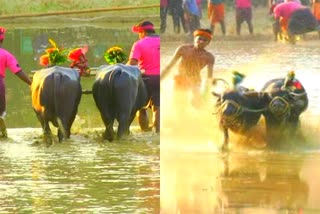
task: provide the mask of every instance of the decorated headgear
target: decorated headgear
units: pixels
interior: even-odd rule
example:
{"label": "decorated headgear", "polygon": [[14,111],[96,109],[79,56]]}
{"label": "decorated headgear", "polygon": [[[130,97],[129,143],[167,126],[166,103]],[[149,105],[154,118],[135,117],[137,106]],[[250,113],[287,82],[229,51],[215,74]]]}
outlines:
{"label": "decorated headgear", "polygon": [[68,59],[70,59],[72,61],[79,61],[81,56],[83,55],[82,49],[80,48],[76,48],[71,50],[70,50],[68,54]]}
{"label": "decorated headgear", "polygon": [[127,61],[127,57],[125,53],[124,54],[123,49],[117,46],[114,46],[105,51],[104,56],[105,59],[107,63],[111,65],[114,64],[119,63],[123,63]]}
{"label": "decorated headgear", "polygon": [[47,48],[45,51],[46,53],[41,56],[39,64],[43,66],[51,66],[61,64],[67,61],[66,51],[58,48],[57,44],[51,39],[49,39],[49,43],[51,44],[51,47]]}
{"label": "decorated headgear", "polygon": [[0,27],[0,40],[4,40],[5,36],[6,29],[4,27]]}
{"label": "decorated headgear", "polygon": [[212,40],[212,33],[211,33],[204,29],[197,29],[199,30],[195,30],[193,33],[194,38],[195,37],[200,36],[207,38],[209,41]]}
{"label": "decorated headgear", "polygon": [[237,84],[241,82],[242,82],[242,81],[245,77],[245,75],[237,71],[234,71],[232,72],[233,76],[232,80],[233,84]]}
{"label": "decorated headgear", "polygon": [[140,33],[146,30],[153,30],[154,32],[154,27],[153,23],[152,23],[149,21],[144,21],[138,24],[133,26],[132,28],[132,32],[136,33]]}

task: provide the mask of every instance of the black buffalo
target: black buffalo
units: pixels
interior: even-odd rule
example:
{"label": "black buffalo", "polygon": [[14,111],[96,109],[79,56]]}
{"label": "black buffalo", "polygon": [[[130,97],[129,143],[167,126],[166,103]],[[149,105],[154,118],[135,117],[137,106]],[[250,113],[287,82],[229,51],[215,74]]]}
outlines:
{"label": "black buffalo", "polygon": [[267,110],[267,105],[270,99],[269,95],[266,93],[261,93],[253,91],[243,92],[236,90],[231,90],[223,93],[218,99],[217,104],[218,109],[217,114],[220,128],[223,130],[224,136],[224,142],[221,150],[227,150],[229,141],[229,130],[236,133],[243,134],[247,134],[249,130],[257,124],[263,112]]}
{"label": "black buffalo", "polygon": [[308,104],[308,99],[307,94],[303,86],[298,81],[300,88],[293,90],[288,90],[284,87],[285,83],[285,78],[279,78],[268,81],[264,86],[260,92],[252,91],[226,90],[222,95],[220,95],[213,93],[214,95],[219,97],[217,104],[218,109],[217,113],[220,127],[223,131],[224,135],[224,142],[222,147],[222,151],[228,149],[229,137],[229,130],[235,133],[246,135],[252,127],[256,125],[263,114],[265,119],[267,142],[268,146],[273,147],[285,140],[290,140],[294,138],[301,137],[301,135],[298,136],[299,130],[299,118],[302,112],[306,111]]}
{"label": "black buffalo", "polygon": [[299,88],[292,90],[287,90],[284,88],[285,80],[284,78],[277,78],[267,82],[262,89],[262,91],[269,94],[272,98],[268,106],[268,111],[263,112],[265,116],[268,142],[271,146],[275,146],[283,141],[290,141],[296,138],[302,140],[301,137],[299,128],[300,120],[300,115],[307,109],[308,105],[308,97],[304,87],[299,81],[297,83],[299,84]]}
{"label": "black buffalo", "polygon": [[105,65],[98,68],[95,82],[94,82],[92,91],[95,102],[105,126],[104,138],[110,141],[114,141],[115,133],[113,127],[115,118],[118,122],[117,139],[119,139],[123,136],[129,134],[129,128],[135,117],[137,111],[147,105],[148,99],[147,91],[141,75],[140,71],[137,67],[120,64],[116,64],[114,65]]}
{"label": "black buffalo", "polygon": [[50,143],[52,143],[51,132],[49,125],[50,121],[54,126],[58,128],[58,135],[59,143],[62,139],[70,137],[70,130],[76,116],[81,96],[80,74],[75,70],[68,68],[55,66],[53,67],[36,71],[33,77],[33,81],[31,86],[32,94],[32,106],[42,126],[45,136],[50,136]]}

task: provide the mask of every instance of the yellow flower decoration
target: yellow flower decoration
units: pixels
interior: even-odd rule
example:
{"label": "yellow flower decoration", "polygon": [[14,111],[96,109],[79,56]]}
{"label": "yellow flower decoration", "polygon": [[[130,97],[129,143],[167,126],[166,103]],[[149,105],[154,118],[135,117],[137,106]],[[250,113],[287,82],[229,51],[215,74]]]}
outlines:
{"label": "yellow flower decoration", "polygon": [[125,53],[124,54],[123,49],[117,46],[115,46],[110,48],[104,53],[104,57],[107,63],[111,65],[114,64],[119,63],[123,63],[127,61],[127,57]]}

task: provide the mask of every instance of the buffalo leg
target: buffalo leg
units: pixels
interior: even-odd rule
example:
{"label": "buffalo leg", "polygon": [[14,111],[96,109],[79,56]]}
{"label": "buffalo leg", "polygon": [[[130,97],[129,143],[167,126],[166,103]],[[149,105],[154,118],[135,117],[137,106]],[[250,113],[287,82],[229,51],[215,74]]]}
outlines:
{"label": "buffalo leg", "polygon": [[105,127],[105,132],[103,136],[103,138],[108,140],[109,141],[113,141],[115,133],[113,127],[114,122],[114,118],[111,114],[104,110],[101,110],[101,117],[104,123]]}
{"label": "buffalo leg", "polygon": [[49,122],[44,122],[43,125],[44,137],[44,141],[47,143],[45,144],[52,145],[53,143],[52,134],[49,124]]}
{"label": "buffalo leg", "polygon": [[147,109],[142,109],[138,111],[138,120],[140,127],[142,131],[150,131],[149,124],[149,120],[147,112]]}
{"label": "buffalo leg", "polygon": [[53,144],[52,143],[52,136],[51,136],[52,134],[50,129],[49,122],[45,120],[41,114],[42,113],[36,112],[35,112],[38,119],[41,124],[43,132],[44,137],[44,141],[49,145]]}
{"label": "buffalo leg", "polygon": [[106,129],[105,127],[105,131],[103,135],[103,138],[111,142],[112,141],[114,140],[115,133],[113,129],[113,121],[111,122],[107,125],[105,125]]}
{"label": "buffalo leg", "polygon": [[152,111],[153,109],[153,125],[155,128],[156,133],[159,133],[160,131],[160,107],[153,106]]}
{"label": "buffalo leg", "polygon": [[227,128],[225,128],[223,129],[224,135],[224,142],[222,147],[222,151],[227,151],[228,149],[229,135],[229,133]]}
{"label": "buffalo leg", "polygon": [[300,143],[305,143],[306,140],[301,130],[299,116],[295,115],[293,115],[290,119],[290,129],[289,133],[291,133],[291,135],[290,135],[293,139],[297,139],[299,142]]}
{"label": "buffalo leg", "polygon": [[124,135],[128,135],[129,133],[129,115],[125,114],[122,114],[119,119],[119,124],[117,132],[117,138],[119,139]]}

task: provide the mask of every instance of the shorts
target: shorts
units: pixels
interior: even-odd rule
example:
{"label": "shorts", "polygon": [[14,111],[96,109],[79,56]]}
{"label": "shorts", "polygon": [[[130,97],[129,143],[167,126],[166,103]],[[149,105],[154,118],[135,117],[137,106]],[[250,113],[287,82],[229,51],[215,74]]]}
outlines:
{"label": "shorts", "polygon": [[147,75],[143,74],[142,76],[147,89],[150,104],[153,106],[160,107],[160,75]]}
{"label": "shorts", "polygon": [[225,12],[224,3],[215,4],[209,3],[208,7],[208,11],[210,23],[213,25],[216,23],[220,22],[224,20]]}
{"label": "shorts", "polygon": [[191,78],[184,75],[177,75],[174,77],[175,85],[175,89],[182,90],[188,90],[193,88],[196,87],[200,86],[201,82],[201,80],[197,78]]}
{"label": "shorts", "polygon": [[241,24],[242,22],[247,21],[245,22],[250,22],[252,18],[252,9],[250,8],[236,8],[236,22]]}

